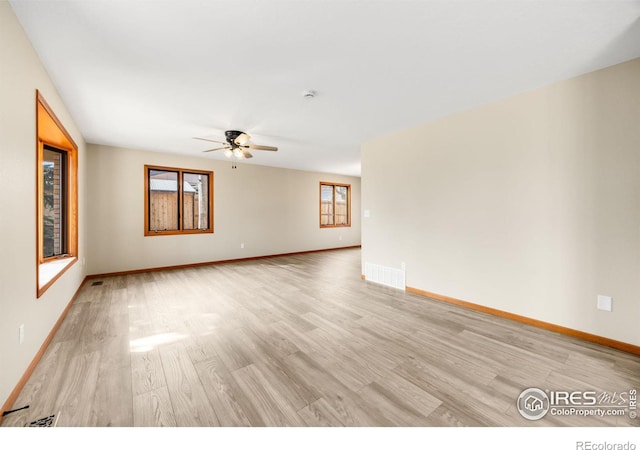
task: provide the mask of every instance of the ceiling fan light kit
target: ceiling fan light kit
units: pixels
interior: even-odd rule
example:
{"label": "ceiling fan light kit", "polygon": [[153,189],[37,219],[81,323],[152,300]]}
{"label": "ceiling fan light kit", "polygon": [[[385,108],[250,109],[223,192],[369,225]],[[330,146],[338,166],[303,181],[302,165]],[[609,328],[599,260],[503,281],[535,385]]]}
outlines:
{"label": "ceiling fan light kit", "polygon": [[246,132],[235,130],[227,130],[225,132],[226,142],[209,139],[195,137],[195,139],[222,144],[222,146],[206,150],[203,152],[209,152],[219,150],[224,150],[225,156],[234,160],[232,168],[236,168],[235,161],[242,159],[248,159],[254,157],[249,151],[248,149],[255,150],[278,151],[277,147],[249,144],[251,138]]}

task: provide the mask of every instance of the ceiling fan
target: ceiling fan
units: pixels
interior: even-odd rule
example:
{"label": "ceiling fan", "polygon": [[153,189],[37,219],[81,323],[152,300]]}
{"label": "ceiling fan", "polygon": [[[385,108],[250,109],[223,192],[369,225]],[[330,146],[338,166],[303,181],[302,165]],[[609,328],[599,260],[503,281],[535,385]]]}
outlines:
{"label": "ceiling fan", "polygon": [[258,150],[277,151],[278,147],[250,144],[249,145],[250,136],[244,132],[235,130],[225,130],[226,142],[202,138],[194,137],[194,139],[202,140],[222,144],[222,146],[205,150],[202,152],[209,152],[219,150],[224,150],[225,155],[229,158],[240,159],[248,159],[254,157],[248,150]]}

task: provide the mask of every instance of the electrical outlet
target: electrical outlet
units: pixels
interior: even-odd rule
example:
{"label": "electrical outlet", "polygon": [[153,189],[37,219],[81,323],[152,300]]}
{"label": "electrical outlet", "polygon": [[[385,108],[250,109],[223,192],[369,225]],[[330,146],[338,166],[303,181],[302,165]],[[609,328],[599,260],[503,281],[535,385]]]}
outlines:
{"label": "electrical outlet", "polygon": [[597,298],[597,309],[599,310],[611,312],[612,310],[612,297],[603,295],[598,295]]}
{"label": "electrical outlet", "polygon": [[23,324],[19,326],[19,344],[23,344],[24,342],[24,324]]}
{"label": "electrical outlet", "polygon": [[245,244],[243,243],[241,243],[240,246],[241,249],[244,249]]}
{"label": "electrical outlet", "polygon": [[339,239],[341,242],[342,239],[342,235],[339,235]]}
{"label": "electrical outlet", "polygon": [[406,266],[405,262],[401,262],[401,270],[405,271],[406,270]]}

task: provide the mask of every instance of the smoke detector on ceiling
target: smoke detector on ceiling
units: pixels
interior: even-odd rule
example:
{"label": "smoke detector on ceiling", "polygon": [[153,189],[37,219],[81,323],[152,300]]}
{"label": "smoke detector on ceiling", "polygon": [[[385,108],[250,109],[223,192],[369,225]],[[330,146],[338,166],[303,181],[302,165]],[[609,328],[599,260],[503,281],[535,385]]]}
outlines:
{"label": "smoke detector on ceiling", "polygon": [[312,90],[307,90],[302,93],[302,94],[304,98],[312,98],[316,96],[316,91]]}

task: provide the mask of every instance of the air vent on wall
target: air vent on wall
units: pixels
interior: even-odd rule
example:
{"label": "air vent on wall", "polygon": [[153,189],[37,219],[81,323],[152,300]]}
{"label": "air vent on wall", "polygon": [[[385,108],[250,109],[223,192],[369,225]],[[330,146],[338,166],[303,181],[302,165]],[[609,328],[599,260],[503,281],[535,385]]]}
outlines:
{"label": "air vent on wall", "polygon": [[56,414],[55,414],[41,418],[31,422],[26,426],[28,427],[56,427],[59,414],[60,413]]}
{"label": "air vent on wall", "polygon": [[399,289],[404,290],[406,289],[405,271],[404,270],[387,267],[380,265],[368,263],[365,263],[365,276],[366,280]]}

